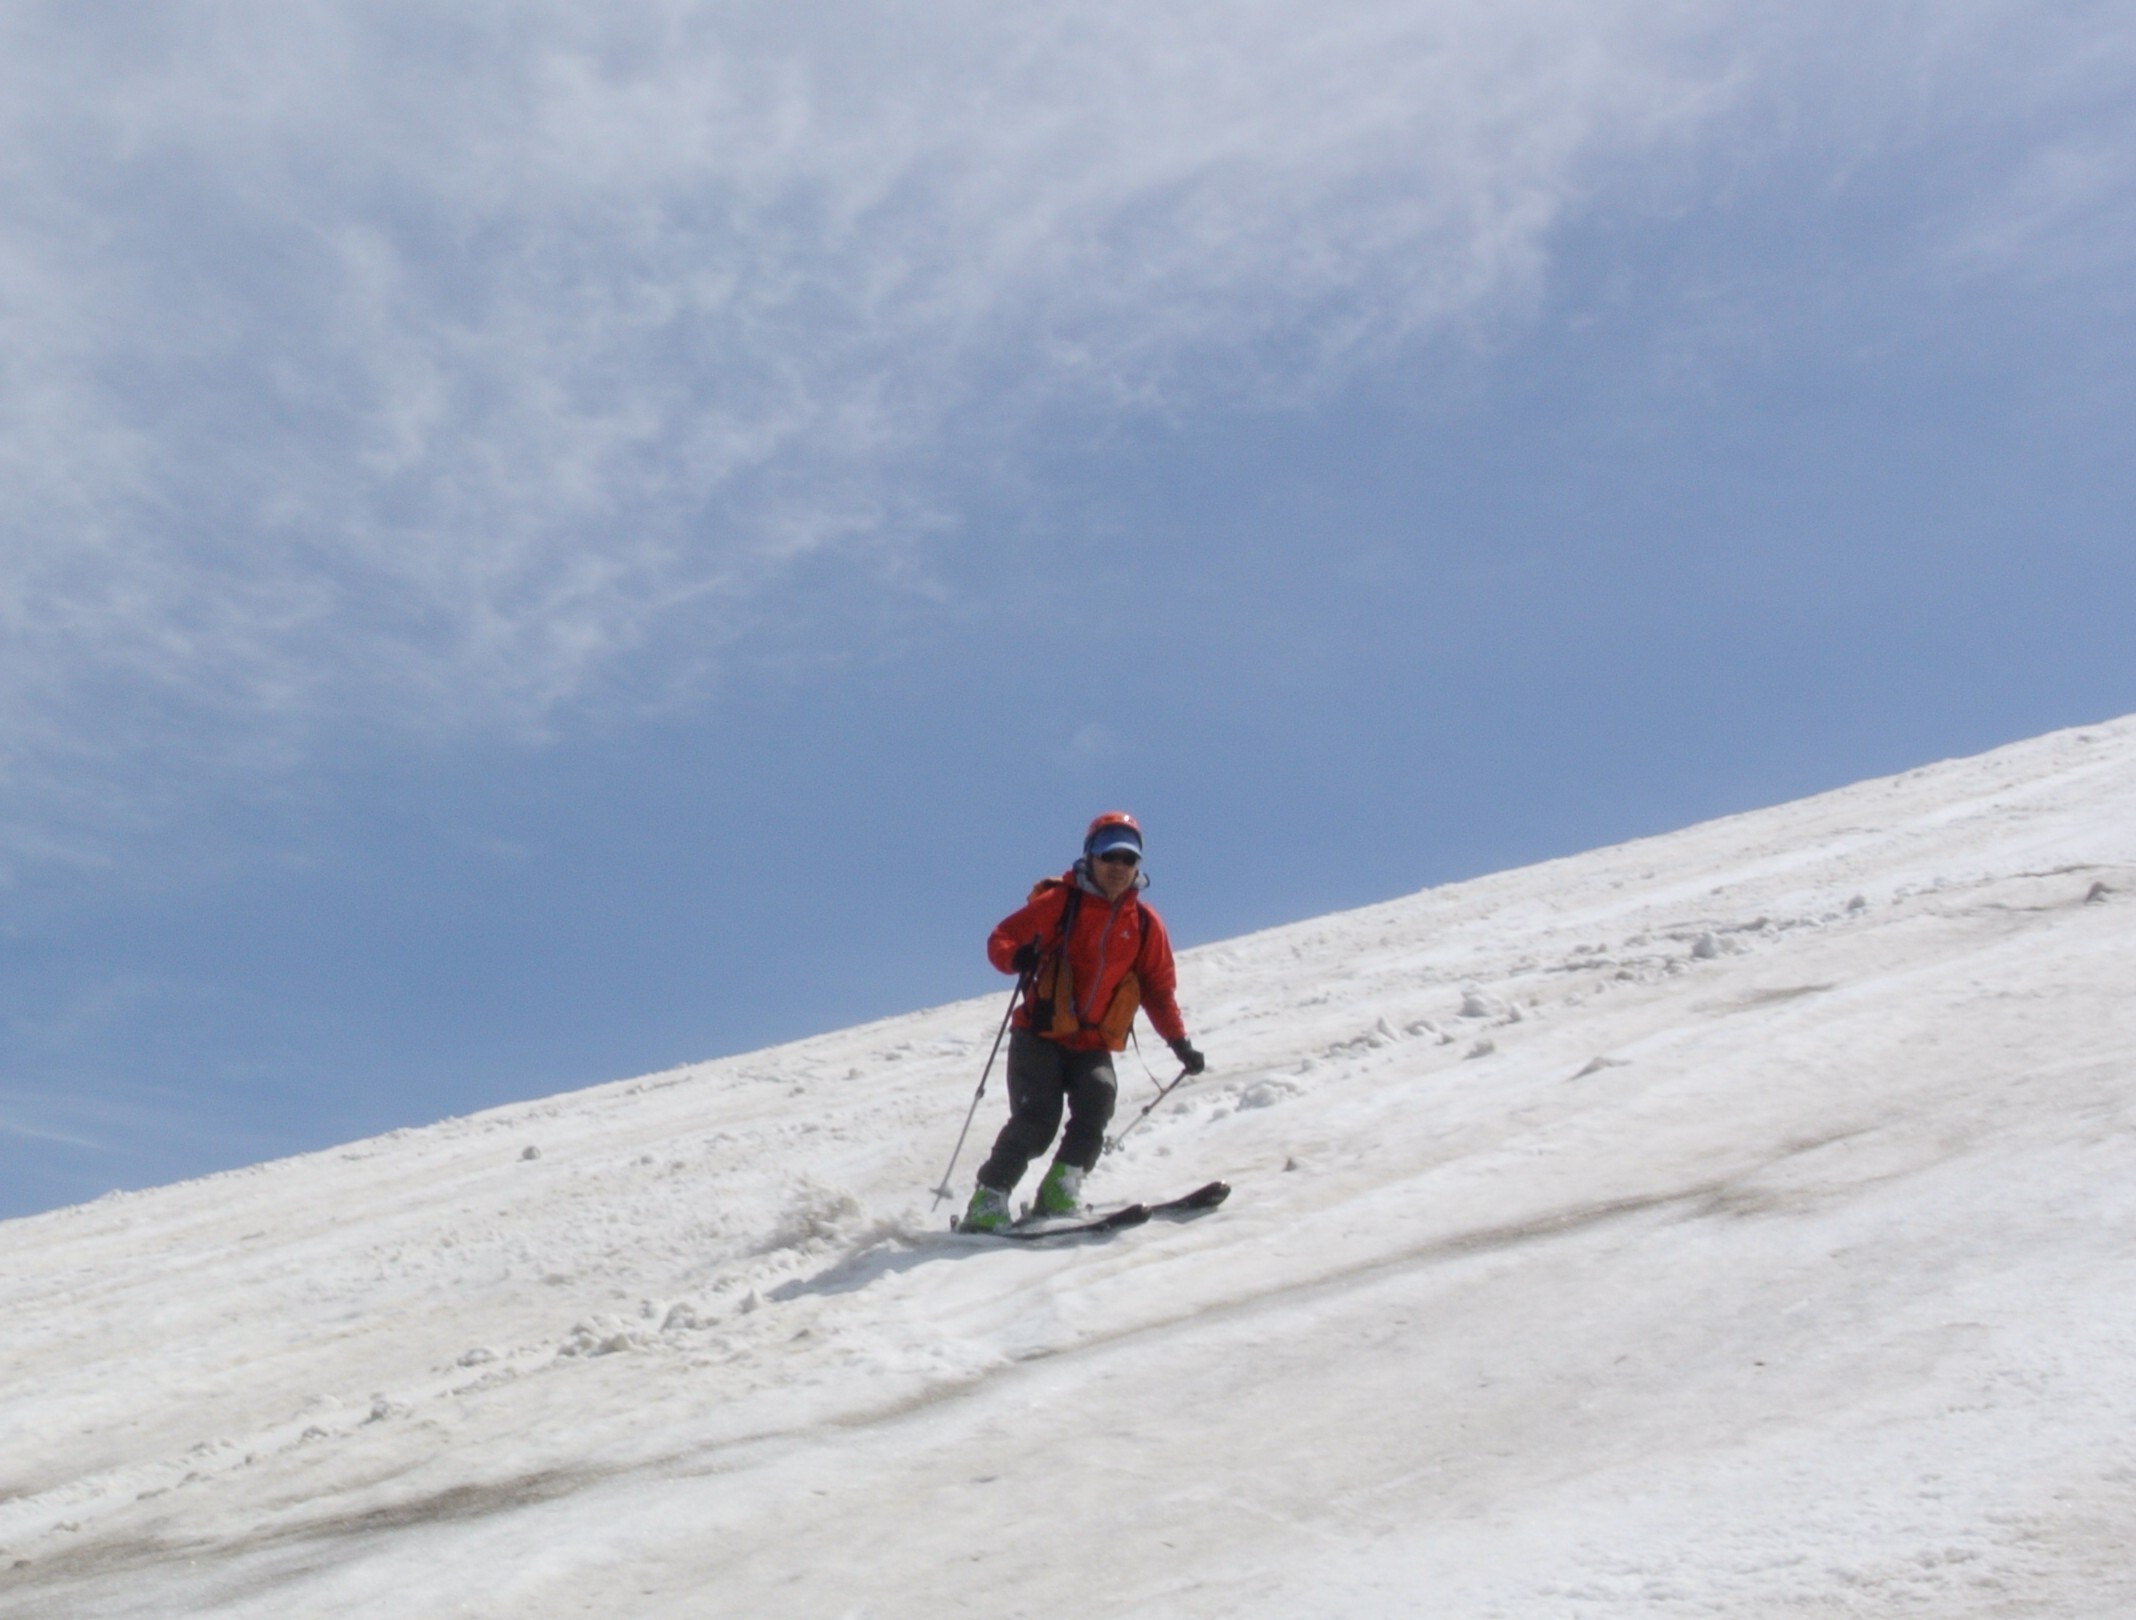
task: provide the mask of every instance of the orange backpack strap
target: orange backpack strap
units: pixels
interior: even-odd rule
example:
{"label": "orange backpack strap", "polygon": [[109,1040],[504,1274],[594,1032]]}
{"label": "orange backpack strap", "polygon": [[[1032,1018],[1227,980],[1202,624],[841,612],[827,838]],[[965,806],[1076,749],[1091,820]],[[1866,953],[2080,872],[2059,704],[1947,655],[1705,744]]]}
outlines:
{"label": "orange backpack strap", "polygon": [[1099,1026],[1110,1050],[1118,1052],[1125,1048],[1134,1017],[1140,1006],[1141,994],[1139,977],[1132,969],[1123,979]]}
{"label": "orange backpack strap", "polygon": [[[1138,970],[1131,969],[1123,978],[1099,1025],[1109,1048],[1114,1051],[1123,1050],[1141,1001],[1141,988]],[[1138,963],[1148,932],[1148,911],[1137,902],[1137,913],[1139,928],[1136,957]]]}
{"label": "orange backpack strap", "polygon": [[1034,885],[1030,899],[1034,902],[1050,889],[1065,889],[1067,893],[1053,940],[1041,950],[1040,964],[1027,989],[1024,1004],[1029,1028],[1040,1035],[1059,1036],[1074,1034],[1078,1027],[1072,971],[1067,944],[1080,903],[1081,890],[1056,878],[1047,878]]}

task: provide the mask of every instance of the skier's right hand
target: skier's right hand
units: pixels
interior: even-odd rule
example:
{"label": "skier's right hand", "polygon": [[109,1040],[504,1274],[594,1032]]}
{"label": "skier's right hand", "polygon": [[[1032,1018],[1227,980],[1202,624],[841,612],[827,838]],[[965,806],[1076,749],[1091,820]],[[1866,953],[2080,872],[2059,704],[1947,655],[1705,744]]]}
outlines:
{"label": "skier's right hand", "polygon": [[1038,943],[1034,940],[1019,946],[1011,960],[1011,968],[1020,977],[1026,977],[1034,973],[1038,966],[1040,954]]}

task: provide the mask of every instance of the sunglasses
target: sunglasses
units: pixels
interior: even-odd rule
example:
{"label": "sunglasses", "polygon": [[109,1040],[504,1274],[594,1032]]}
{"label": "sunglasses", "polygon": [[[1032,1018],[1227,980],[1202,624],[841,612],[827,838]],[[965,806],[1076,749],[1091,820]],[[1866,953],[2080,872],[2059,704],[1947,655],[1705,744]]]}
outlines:
{"label": "sunglasses", "polygon": [[1139,864],[1140,855],[1135,851],[1123,849],[1114,849],[1101,854],[1096,857],[1099,862],[1110,864],[1122,864],[1132,866]]}

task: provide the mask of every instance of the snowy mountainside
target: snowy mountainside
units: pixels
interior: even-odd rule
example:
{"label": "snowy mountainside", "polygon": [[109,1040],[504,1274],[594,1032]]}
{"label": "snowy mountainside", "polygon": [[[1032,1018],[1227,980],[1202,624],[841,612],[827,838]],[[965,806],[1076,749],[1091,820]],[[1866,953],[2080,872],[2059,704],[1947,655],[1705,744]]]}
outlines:
{"label": "snowy mountainside", "polygon": [[[0,1617],[1037,1614],[1637,1616],[1783,1614],[2089,1615],[2136,1612],[2136,1261],[2136,718],[1187,953],[1180,999],[1212,1062],[1091,1178],[1096,1200],[1169,1194],[1219,1175],[1239,1189],[1224,1211],[1080,1246],[1017,1248],[950,1236],[929,1200],[1003,1005],[995,997],[0,1226]],[[958,1173],[961,1188],[1002,1116],[998,1075]],[[1122,1065],[1124,1119],[1153,1089],[1131,1056]]]}

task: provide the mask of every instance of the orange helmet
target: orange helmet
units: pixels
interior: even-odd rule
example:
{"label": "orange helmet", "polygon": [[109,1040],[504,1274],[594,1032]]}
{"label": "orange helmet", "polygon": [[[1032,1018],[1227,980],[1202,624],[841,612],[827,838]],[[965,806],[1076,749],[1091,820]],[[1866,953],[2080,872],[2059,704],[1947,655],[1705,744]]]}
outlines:
{"label": "orange helmet", "polygon": [[1085,856],[1093,856],[1118,847],[1130,847],[1140,854],[1143,847],[1141,828],[1133,816],[1123,811],[1109,811],[1099,815],[1089,824],[1084,841]]}

